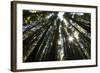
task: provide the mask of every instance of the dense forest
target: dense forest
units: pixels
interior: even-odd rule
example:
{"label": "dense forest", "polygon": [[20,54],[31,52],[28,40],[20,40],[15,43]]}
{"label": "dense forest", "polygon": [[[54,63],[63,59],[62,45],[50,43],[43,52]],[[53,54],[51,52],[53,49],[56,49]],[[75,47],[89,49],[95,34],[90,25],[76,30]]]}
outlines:
{"label": "dense forest", "polygon": [[50,61],[54,61],[75,60],[79,60],[90,59],[91,57],[91,15],[90,13],[74,12],[67,12],[51,11],[47,11],[23,10],[23,62],[33,62]]}

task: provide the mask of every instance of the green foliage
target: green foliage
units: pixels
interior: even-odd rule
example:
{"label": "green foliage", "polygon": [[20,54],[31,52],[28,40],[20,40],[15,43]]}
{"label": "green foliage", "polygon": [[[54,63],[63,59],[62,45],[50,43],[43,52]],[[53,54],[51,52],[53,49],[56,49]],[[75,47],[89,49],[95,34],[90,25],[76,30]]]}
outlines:
{"label": "green foliage", "polygon": [[[26,62],[44,61],[52,61],[69,60],[73,60],[86,59],[90,59],[91,57],[91,14],[89,13],[85,13],[67,12],[59,12],[45,11],[27,10],[23,10],[23,61]],[[58,14],[60,13],[61,15]],[[61,14],[62,13],[64,14]]]}

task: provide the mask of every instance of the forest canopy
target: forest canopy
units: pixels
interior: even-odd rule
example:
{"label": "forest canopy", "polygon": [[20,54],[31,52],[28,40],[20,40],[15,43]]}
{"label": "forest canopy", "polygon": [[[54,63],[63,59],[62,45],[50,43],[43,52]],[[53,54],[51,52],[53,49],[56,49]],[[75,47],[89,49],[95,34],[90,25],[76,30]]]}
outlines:
{"label": "forest canopy", "polygon": [[90,13],[76,12],[68,12],[52,11],[48,11],[30,10],[23,10],[23,62],[34,62],[49,61],[53,61],[74,60],[78,60],[91,59],[91,15]]}

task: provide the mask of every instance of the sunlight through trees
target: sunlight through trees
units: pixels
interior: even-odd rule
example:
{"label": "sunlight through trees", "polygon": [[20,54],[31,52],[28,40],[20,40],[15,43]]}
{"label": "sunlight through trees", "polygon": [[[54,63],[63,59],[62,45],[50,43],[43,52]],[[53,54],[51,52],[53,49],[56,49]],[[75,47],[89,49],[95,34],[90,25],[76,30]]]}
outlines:
{"label": "sunlight through trees", "polygon": [[47,11],[43,11],[27,10],[23,10],[23,62],[32,62],[49,61],[54,61],[71,60],[89,59],[91,58],[91,15],[90,13],[86,13],[70,12],[65,12]]}

